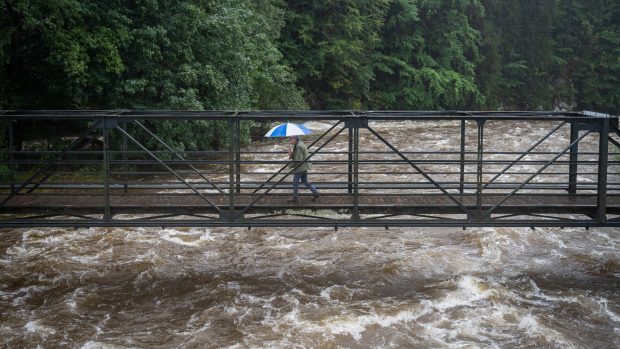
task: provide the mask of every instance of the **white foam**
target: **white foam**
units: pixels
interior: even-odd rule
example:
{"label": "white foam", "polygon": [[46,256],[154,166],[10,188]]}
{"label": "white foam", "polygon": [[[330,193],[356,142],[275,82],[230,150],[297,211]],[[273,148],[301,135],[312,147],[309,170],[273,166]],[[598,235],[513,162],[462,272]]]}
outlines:
{"label": "white foam", "polygon": [[49,327],[39,324],[40,320],[30,320],[24,327],[24,329],[29,333],[36,333],[45,336],[52,334],[55,334],[56,332],[55,330]]}
{"label": "white foam", "polygon": [[209,230],[204,231],[200,231],[197,229],[192,229],[188,231],[181,231],[174,229],[165,229],[160,236],[161,239],[178,245],[186,246],[190,246],[194,247],[199,246],[206,241],[211,241],[215,238],[211,236]]}
{"label": "white foam", "polygon": [[243,345],[239,343],[235,343],[235,344],[228,346],[223,347],[220,349],[234,349],[245,348],[245,346],[243,346]]}
{"label": "white foam", "polygon": [[287,250],[292,248],[301,243],[296,240],[283,236],[277,233],[266,236],[264,239],[269,242],[270,248],[283,250]]}
{"label": "white foam", "polygon": [[549,342],[553,344],[557,344],[565,348],[572,348],[576,347],[573,343],[568,340],[559,332],[542,324],[537,320],[535,316],[529,313],[521,317],[519,324],[519,329],[523,330],[527,335],[533,338],[543,338]]}
{"label": "white foam", "polygon": [[[335,335],[347,335],[356,340],[361,340],[364,332],[370,326],[375,325],[383,327],[390,327],[400,323],[405,325],[434,310],[444,312],[448,309],[460,306],[471,305],[480,300],[488,298],[495,291],[488,289],[483,289],[482,280],[471,276],[465,276],[458,281],[457,290],[449,292],[439,301],[435,302],[430,300],[423,301],[418,304],[399,306],[402,310],[394,314],[382,314],[374,310],[369,314],[361,315],[347,314],[330,317],[319,322],[304,321],[299,319],[299,311],[296,307],[284,317],[283,321],[297,325],[305,331],[318,332],[328,332]],[[444,335],[445,330],[438,328],[433,324],[427,324],[427,332],[440,332]],[[320,293],[322,298],[331,299],[329,293],[330,287]],[[474,331],[477,325],[466,325],[462,331]]]}
{"label": "white foam", "polygon": [[326,266],[331,264],[333,262],[330,260],[325,260],[307,259],[303,258],[300,256],[295,256],[295,261],[300,263],[303,264],[307,264],[322,267]]}
{"label": "white foam", "polygon": [[93,341],[92,340],[84,343],[80,348],[83,349],[116,349],[127,348],[116,345],[101,342]]}
{"label": "white foam", "polygon": [[345,285],[333,285],[323,289],[320,294],[320,297],[327,300],[332,300],[332,294],[331,296],[332,291],[342,290],[349,296],[351,295],[355,292],[349,288]]}
{"label": "white foam", "polygon": [[255,173],[260,173],[273,172],[273,169],[267,168],[252,168],[252,171]]}
{"label": "white foam", "polygon": [[482,280],[476,277],[470,276],[462,276],[458,282],[458,286],[457,290],[446,294],[442,299],[436,302],[431,302],[430,306],[436,309],[444,311],[447,309],[466,305],[470,305],[475,302],[488,298],[495,292],[493,289],[489,288],[484,289]]}
{"label": "white foam", "polygon": [[376,314],[358,316],[350,315],[342,316],[325,321],[324,325],[331,333],[341,335],[349,335],[355,340],[360,340],[367,327],[371,325],[378,325],[382,327],[389,327],[398,323],[405,323],[416,319],[420,316],[413,310],[404,310],[392,315],[380,315]]}
{"label": "white foam", "polygon": [[579,299],[576,297],[560,297],[548,295],[541,291],[534,281],[530,279],[530,285],[532,288],[530,295],[550,302],[560,302],[575,303],[579,303]]}
{"label": "white foam", "polygon": [[100,252],[94,255],[75,255],[70,257],[70,259],[79,263],[88,265],[90,264],[94,264],[98,263],[101,258],[102,255],[111,255],[114,249],[110,248],[108,249]]}
{"label": "white foam", "polygon": [[220,256],[219,252],[211,250],[207,251],[206,250],[203,254],[206,259],[212,259],[219,258]]}
{"label": "white foam", "polygon": [[334,125],[327,122],[308,121],[303,124],[305,126],[309,128],[314,131],[326,131]]}
{"label": "white foam", "polygon": [[615,322],[620,323],[620,316],[619,316],[608,308],[608,300],[605,298],[600,297],[602,298],[597,299],[596,302],[600,307],[601,311],[608,316],[611,320]]}

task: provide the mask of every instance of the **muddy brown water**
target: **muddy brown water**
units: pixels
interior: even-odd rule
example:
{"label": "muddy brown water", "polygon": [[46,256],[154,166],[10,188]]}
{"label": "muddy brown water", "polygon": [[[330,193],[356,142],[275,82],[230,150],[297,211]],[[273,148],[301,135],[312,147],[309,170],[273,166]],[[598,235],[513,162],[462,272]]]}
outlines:
{"label": "muddy brown water", "polygon": [[[0,241],[0,348],[606,348],[620,348],[620,232],[616,229],[565,229],[485,228],[475,229],[415,228],[389,229],[360,228],[266,229],[193,228],[181,229],[57,229],[3,229]],[[395,131],[376,125],[394,141],[405,140],[410,151],[425,145],[447,150],[455,145],[445,133],[458,132],[457,127],[439,131],[435,124],[407,124]],[[545,131],[523,127],[519,130],[490,126],[489,141],[511,149],[525,149]],[[547,148],[558,149],[563,143],[562,133]],[[337,139],[333,149],[344,148],[347,139]],[[255,171],[270,171],[271,166],[254,166]],[[373,148],[367,134],[362,134],[366,147]],[[596,139],[584,140],[595,146]]]}

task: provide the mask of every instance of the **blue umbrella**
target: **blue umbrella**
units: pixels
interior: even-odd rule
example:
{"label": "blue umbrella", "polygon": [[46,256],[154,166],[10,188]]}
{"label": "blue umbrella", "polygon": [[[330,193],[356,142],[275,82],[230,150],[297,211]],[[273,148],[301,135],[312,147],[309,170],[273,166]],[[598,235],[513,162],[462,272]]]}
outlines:
{"label": "blue umbrella", "polygon": [[302,125],[291,123],[284,123],[286,124],[281,124],[274,127],[264,136],[267,137],[285,137],[307,135],[312,134],[312,130]]}

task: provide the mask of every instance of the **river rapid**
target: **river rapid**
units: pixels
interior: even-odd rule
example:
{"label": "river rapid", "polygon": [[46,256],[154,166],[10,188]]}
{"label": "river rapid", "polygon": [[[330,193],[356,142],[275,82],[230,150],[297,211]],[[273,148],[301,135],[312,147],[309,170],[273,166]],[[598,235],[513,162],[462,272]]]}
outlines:
{"label": "river rapid", "polygon": [[[274,229],[186,228],[182,229],[126,228],[54,229],[2,229],[0,243],[0,348],[442,348],[620,348],[620,231],[611,228],[589,229],[470,228],[466,230],[439,228],[352,228]],[[389,135],[392,142],[403,141],[411,151],[424,142],[439,146],[458,133],[458,127],[440,133],[433,124],[407,124]],[[527,149],[545,130],[490,128],[488,140],[512,150]],[[335,150],[346,146],[345,137],[334,143]],[[428,135],[423,139],[409,138],[412,133]],[[549,149],[559,149],[564,145],[552,143]]]}

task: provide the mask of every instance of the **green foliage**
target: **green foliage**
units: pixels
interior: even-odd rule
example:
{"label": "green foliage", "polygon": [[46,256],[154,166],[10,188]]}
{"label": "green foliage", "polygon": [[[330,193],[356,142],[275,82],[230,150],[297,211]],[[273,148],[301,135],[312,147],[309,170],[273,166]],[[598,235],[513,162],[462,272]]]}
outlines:
{"label": "green foliage", "polygon": [[370,84],[374,77],[374,64],[378,58],[377,48],[381,41],[380,31],[390,0],[287,0],[286,5],[286,25],[283,29],[280,47],[285,56],[285,60],[299,75],[301,86],[311,107],[317,109],[360,109],[366,106],[370,90]]}
{"label": "green foliage", "polygon": [[[611,0],[288,0],[4,0],[0,2],[0,109],[233,109],[379,109],[534,109],[571,108],[620,113],[620,2]],[[152,123],[149,127],[179,150],[226,147],[228,126],[223,122],[173,122]],[[64,131],[49,123],[40,123],[15,136],[19,141],[59,133]],[[249,142],[254,125],[244,122],[242,139]],[[133,129],[145,142],[148,137]]]}
{"label": "green foliage", "polygon": [[[301,90],[295,86],[295,74],[283,62],[277,43],[284,16],[279,0],[242,0],[228,1],[206,0],[138,0],[129,2],[118,0],[5,0],[0,7],[0,108],[47,109],[230,109],[235,110],[258,109],[306,109]],[[175,122],[163,122],[156,126],[158,135],[187,149],[206,146],[220,146],[226,142],[224,127],[218,123],[205,122],[190,126]]]}
{"label": "green foliage", "polygon": [[470,25],[469,15],[483,11],[477,0],[460,1],[438,0],[417,1],[411,0],[395,0],[391,2],[383,28],[379,59],[375,65],[376,77],[372,84],[372,96],[371,107],[377,109],[412,109],[465,108],[480,104],[482,97],[475,83],[475,68],[478,61],[478,50],[479,32]]}
{"label": "green foliage", "polygon": [[12,180],[13,182],[14,177],[12,172],[8,166],[3,164],[0,164],[0,183],[11,183]]}
{"label": "green foliage", "polygon": [[484,59],[478,68],[478,83],[488,102],[484,106],[493,109],[497,108],[510,109],[551,109],[555,94],[554,84],[555,80],[554,72],[558,69],[558,60],[555,53],[552,32],[555,16],[555,1],[524,0],[520,1],[481,0],[485,10],[485,17],[476,21],[483,34],[481,53]]}
{"label": "green foliage", "polygon": [[[229,140],[229,130],[227,121],[206,121],[202,120],[196,121],[183,120],[179,121],[154,122],[146,125],[152,132],[158,135],[167,135],[166,143],[174,149],[181,152],[199,149],[214,149],[227,147]],[[159,142],[145,135],[143,131],[137,128],[130,128],[130,133],[134,135],[138,135],[138,138],[143,139],[149,149],[167,150]],[[251,140],[250,136],[251,130],[254,126],[253,122],[247,122],[245,121],[240,123],[240,141],[248,144]]]}
{"label": "green foliage", "polygon": [[477,83],[486,98],[485,108],[524,109],[585,109],[615,113],[620,113],[620,5],[619,1],[603,0],[588,1],[584,0],[528,0],[518,1],[482,0],[486,12],[484,17],[475,19],[476,25],[481,31],[483,37],[481,52],[484,59],[477,69]]}
{"label": "green foliage", "polygon": [[562,67],[559,77],[565,91],[573,98],[578,109],[593,110],[620,114],[620,5],[619,1],[603,0],[586,1],[582,0],[559,0],[558,19],[555,28],[559,54],[565,63]]}
{"label": "green foliage", "polygon": [[281,55],[275,44],[279,31],[277,27],[282,25],[281,14],[271,1],[242,1],[228,2],[203,0],[199,1],[138,1],[126,10],[132,19],[131,39],[126,48],[128,54],[127,67],[118,86],[119,105],[134,108],[179,109],[218,109],[291,108],[300,108],[304,105],[300,92],[294,88],[294,76],[288,68],[280,63]]}

